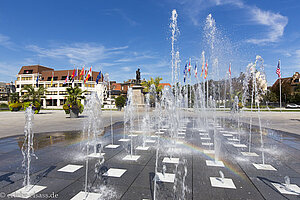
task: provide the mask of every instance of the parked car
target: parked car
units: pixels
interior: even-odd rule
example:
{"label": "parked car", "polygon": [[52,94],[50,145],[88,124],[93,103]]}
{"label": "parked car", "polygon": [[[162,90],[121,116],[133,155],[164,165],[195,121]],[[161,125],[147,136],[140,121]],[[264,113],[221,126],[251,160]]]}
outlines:
{"label": "parked car", "polygon": [[293,103],[291,104],[287,104],[286,108],[300,108],[300,105],[298,105]]}

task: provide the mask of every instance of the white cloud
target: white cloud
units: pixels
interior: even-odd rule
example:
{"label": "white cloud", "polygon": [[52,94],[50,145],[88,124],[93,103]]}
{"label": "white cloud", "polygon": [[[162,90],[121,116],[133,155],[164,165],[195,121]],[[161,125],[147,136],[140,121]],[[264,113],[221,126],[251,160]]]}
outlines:
{"label": "white cloud", "polygon": [[124,71],[128,72],[131,71],[131,68],[126,66],[124,67],[122,67],[121,70]]}
{"label": "white cloud", "polygon": [[0,34],[0,46],[3,46],[7,48],[12,50],[14,49],[13,46],[14,45],[12,41],[11,43],[10,37],[6,36],[7,35]]}
{"label": "white cloud", "polygon": [[266,11],[259,8],[255,6],[245,4],[243,0],[178,0],[178,3],[182,5],[184,11],[191,19],[194,25],[200,25],[199,21],[200,17],[199,16],[203,10],[213,7],[218,6],[226,6],[224,5],[234,6],[234,8],[243,9],[247,13],[248,13],[250,17],[250,21],[256,23],[254,24],[263,25],[267,27],[267,32],[262,34],[267,36],[260,38],[253,38],[246,41],[254,44],[265,44],[271,42],[276,42],[283,36],[284,30],[288,22],[288,18],[278,13],[275,13],[271,11]]}
{"label": "white cloud", "polygon": [[266,37],[258,39],[251,39],[247,40],[247,42],[257,44],[263,44],[271,42],[276,42],[283,36],[285,27],[286,26],[288,22],[288,18],[285,16],[283,16],[278,13],[274,13],[270,11],[265,11],[260,9],[256,7],[252,7],[251,10],[252,18],[253,16],[252,20],[258,24],[262,25],[267,26],[269,30],[267,31],[266,36]]}
{"label": "white cloud", "polygon": [[36,45],[30,45],[26,46],[26,49],[32,51],[36,53],[41,57],[45,57],[57,59],[68,59],[71,65],[72,64],[83,64],[94,63],[111,57],[118,54],[123,54],[124,50],[128,48],[128,46],[111,48],[106,48],[105,46],[97,44],[83,43],[72,43],[74,44],[65,45],[61,45],[54,47],[50,48],[46,48],[40,47]]}

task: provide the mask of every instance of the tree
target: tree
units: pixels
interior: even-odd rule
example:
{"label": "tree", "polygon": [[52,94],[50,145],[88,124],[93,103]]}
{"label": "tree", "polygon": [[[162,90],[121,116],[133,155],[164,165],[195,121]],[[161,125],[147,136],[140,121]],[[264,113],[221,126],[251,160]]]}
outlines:
{"label": "tree", "polygon": [[116,98],[115,101],[117,107],[121,110],[121,108],[125,106],[126,101],[125,97],[121,96],[120,96]]}
{"label": "tree", "polygon": [[9,101],[12,103],[17,103],[19,100],[19,95],[16,91],[15,93],[11,93],[9,97]]}
{"label": "tree", "polygon": [[147,82],[142,82],[142,86],[144,87],[143,91],[146,92],[150,92],[150,88],[152,84],[155,85],[156,89],[156,92],[157,94],[161,92],[162,90],[162,85],[159,85],[161,80],[163,79],[160,77],[156,77],[154,80],[151,76],[150,80],[146,81]]}
{"label": "tree", "polygon": [[25,85],[23,89],[22,88],[21,92],[26,91],[26,93],[22,95],[22,99],[25,101],[32,101],[33,103],[37,101],[38,102],[40,103],[41,102],[41,98],[45,98],[44,94],[46,91],[46,90],[43,86],[39,86],[37,90],[35,90],[35,88],[31,85]]}
{"label": "tree", "polygon": [[66,88],[68,94],[67,98],[67,102],[71,105],[75,106],[78,105],[78,100],[84,99],[86,98],[82,95],[87,91],[82,91],[78,86],[72,87],[72,86],[68,88]]}

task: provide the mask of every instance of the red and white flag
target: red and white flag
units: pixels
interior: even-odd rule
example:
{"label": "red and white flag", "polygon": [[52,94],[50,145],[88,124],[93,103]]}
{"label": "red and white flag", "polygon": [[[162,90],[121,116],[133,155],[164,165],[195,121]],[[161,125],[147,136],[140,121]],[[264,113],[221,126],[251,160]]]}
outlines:
{"label": "red and white flag", "polygon": [[231,62],[229,65],[229,74],[231,78]]}
{"label": "red and white flag", "polygon": [[92,73],[92,68],[91,66],[88,72],[84,81],[85,84],[87,82],[85,81],[89,81],[87,80],[91,77]]}
{"label": "red and white flag", "polygon": [[276,73],[278,76],[278,78],[281,78],[280,63],[280,61],[279,59],[276,71]]}

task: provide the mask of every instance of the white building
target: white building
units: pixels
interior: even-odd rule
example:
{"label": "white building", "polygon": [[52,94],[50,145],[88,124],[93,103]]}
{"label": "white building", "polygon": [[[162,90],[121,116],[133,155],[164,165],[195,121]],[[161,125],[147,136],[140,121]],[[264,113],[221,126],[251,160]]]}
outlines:
{"label": "white building", "polygon": [[[42,100],[42,104],[43,108],[61,108],[66,101],[66,94],[67,96],[66,87],[74,86],[78,85],[84,92],[84,90],[88,91],[83,95],[88,95],[92,92],[96,92],[99,98],[104,104],[108,104],[107,101],[107,86],[103,82],[103,75],[97,85],[96,80],[99,72],[92,72],[92,75],[85,84],[82,79],[80,80],[79,76],[75,77],[74,81],[70,81],[73,70],[65,70],[55,71],[54,69],[46,67],[39,65],[32,65],[30,66],[23,66],[17,75],[17,79],[15,83],[16,91],[21,96],[27,91],[21,91],[25,85],[31,85],[37,89],[37,83],[39,87],[42,84],[47,91],[45,95],[47,97]],[[64,85],[65,79],[69,74],[69,81]],[[51,87],[51,81],[53,75],[53,82]],[[38,83],[37,80],[37,77],[39,77]],[[83,105],[85,100],[82,100]]]}

